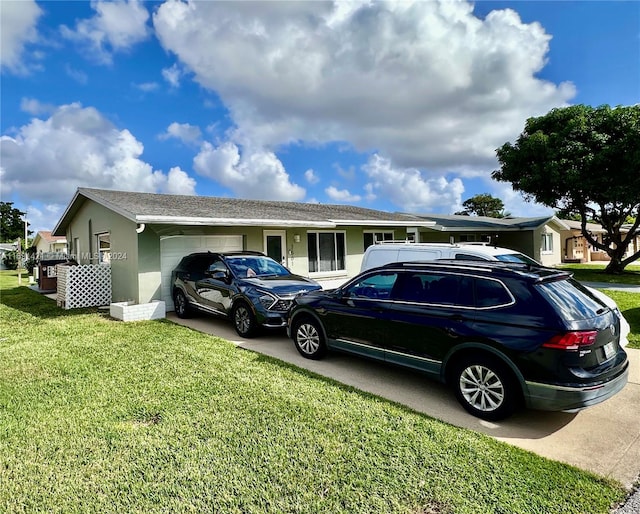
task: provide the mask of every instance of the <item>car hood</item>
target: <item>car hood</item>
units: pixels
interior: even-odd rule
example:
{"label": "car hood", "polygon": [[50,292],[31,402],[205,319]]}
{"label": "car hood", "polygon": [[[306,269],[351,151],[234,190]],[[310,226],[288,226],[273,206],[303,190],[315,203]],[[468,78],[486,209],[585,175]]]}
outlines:
{"label": "car hood", "polygon": [[321,289],[321,285],[313,280],[298,275],[290,274],[292,275],[245,278],[240,281],[243,286],[248,286],[257,288],[281,295],[287,295],[291,294],[304,293],[315,290]]}

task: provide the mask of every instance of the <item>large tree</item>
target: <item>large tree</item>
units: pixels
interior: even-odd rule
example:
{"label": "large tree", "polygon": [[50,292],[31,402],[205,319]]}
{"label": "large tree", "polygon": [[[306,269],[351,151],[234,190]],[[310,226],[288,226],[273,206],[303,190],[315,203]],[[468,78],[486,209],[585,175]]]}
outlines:
{"label": "large tree", "polygon": [[[544,116],[528,119],[524,130],[513,145],[508,142],[496,151],[501,168],[492,173],[494,179],[511,183],[514,189],[523,192],[526,198],[565,212],[575,212],[580,215],[583,235],[593,247],[605,251],[611,259],[606,272],[619,273],[630,263],[640,257],[640,251],[624,259],[630,243],[640,232],[640,105],[614,108],[607,106],[594,107],[578,105],[570,107],[554,109]],[[588,219],[600,224],[606,232],[602,244],[586,229]],[[635,218],[628,231],[620,231],[629,217]]]}
{"label": "large tree", "polygon": [[462,205],[465,210],[454,213],[457,215],[472,215],[499,218],[504,218],[509,214],[504,212],[504,204],[502,200],[487,193],[478,194],[464,201]]}
{"label": "large tree", "polygon": [[0,202],[0,242],[13,242],[20,238],[24,238],[25,233],[24,228],[24,221],[23,217],[26,213],[14,208],[12,202]]}

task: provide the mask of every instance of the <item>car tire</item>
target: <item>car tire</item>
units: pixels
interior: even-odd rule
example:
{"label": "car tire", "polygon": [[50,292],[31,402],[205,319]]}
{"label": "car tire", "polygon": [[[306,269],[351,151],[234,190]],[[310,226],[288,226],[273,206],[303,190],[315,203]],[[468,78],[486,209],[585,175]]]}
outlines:
{"label": "car tire", "polygon": [[479,354],[472,356],[468,356],[456,364],[452,379],[452,383],[457,399],[467,412],[479,418],[490,421],[496,421],[504,419],[511,415],[517,408],[519,396],[517,383],[511,371],[505,364],[498,359],[487,355]]}
{"label": "car tire", "polygon": [[177,316],[182,319],[189,318],[191,314],[191,308],[187,299],[184,293],[180,289],[174,293],[174,308]]}
{"label": "car tire", "polygon": [[316,360],[320,359],[326,354],[327,348],[321,325],[319,322],[310,317],[306,316],[294,321],[292,335],[293,340],[296,348],[301,355],[306,358]]}
{"label": "car tire", "polygon": [[232,313],[232,320],[236,331],[241,337],[248,338],[252,337],[255,335],[257,328],[257,322],[252,310],[248,304],[243,301],[239,301],[234,307]]}

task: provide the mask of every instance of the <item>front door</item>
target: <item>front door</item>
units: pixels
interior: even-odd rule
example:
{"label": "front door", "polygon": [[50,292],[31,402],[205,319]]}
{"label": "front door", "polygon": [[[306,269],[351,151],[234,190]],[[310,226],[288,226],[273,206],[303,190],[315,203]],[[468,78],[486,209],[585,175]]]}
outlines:
{"label": "front door", "polygon": [[282,230],[264,230],[264,253],[278,262],[287,267],[286,250],[286,231]]}

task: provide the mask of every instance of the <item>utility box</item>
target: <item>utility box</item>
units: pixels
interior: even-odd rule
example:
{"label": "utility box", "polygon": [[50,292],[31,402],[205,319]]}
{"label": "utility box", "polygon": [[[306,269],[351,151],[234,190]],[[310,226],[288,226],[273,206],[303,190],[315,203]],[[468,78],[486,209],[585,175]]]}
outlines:
{"label": "utility box", "polygon": [[53,260],[41,260],[38,265],[39,288],[43,291],[57,291],[57,278],[56,265],[67,262],[67,259],[55,259]]}

